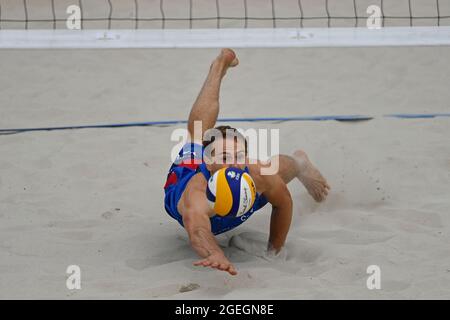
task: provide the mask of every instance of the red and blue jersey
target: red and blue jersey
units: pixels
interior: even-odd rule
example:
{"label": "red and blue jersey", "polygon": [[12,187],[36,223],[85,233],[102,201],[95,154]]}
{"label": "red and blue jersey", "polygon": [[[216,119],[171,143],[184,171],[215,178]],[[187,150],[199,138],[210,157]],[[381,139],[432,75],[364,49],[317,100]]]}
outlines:
{"label": "red and blue jersey", "polygon": [[[183,227],[182,215],[178,212],[177,205],[186,186],[190,179],[196,174],[200,172],[204,175],[205,179],[208,181],[211,175],[203,161],[203,153],[204,149],[202,145],[194,143],[186,143],[183,147],[169,170],[164,188],[165,192],[165,208],[168,214],[179,222]],[[210,218],[212,233],[216,235],[230,230],[241,224],[245,221],[256,211],[266,205],[268,201],[263,195],[256,193],[256,199],[251,209],[245,214],[239,217],[221,217],[217,215]],[[248,168],[243,169],[248,173]]]}

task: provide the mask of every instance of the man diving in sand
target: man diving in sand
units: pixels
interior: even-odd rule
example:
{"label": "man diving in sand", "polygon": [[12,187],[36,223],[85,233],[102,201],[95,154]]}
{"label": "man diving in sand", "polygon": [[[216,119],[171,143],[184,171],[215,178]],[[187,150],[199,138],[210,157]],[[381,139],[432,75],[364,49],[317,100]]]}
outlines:
{"label": "man diving in sand", "polygon": [[[272,205],[267,251],[278,255],[284,245],[289,231],[293,212],[293,203],[287,184],[295,178],[303,184],[311,196],[318,202],[324,201],[330,188],[326,180],[310,161],[305,152],[298,150],[292,155],[279,155],[272,157],[269,161],[278,161],[278,171],[274,174],[262,174],[262,169],[267,167],[269,163],[248,161],[248,148],[246,138],[230,126],[221,126],[214,128],[222,134],[218,138],[208,140],[204,139],[206,133],[215,127],[219,111],[219,96],[221,83],[228,69],[237,66],[239,62],[233,50],[223,49],[217,58],[212,62],[209,72],[201,90],[191,110],[188,121],[188,141],[179,154],[177,159],[170,168],[164,188],[165,192],[165,208],[171,217],[177,220],[186,230],[191,246],[201,258],[193,265],[215,268],[236,276],[237,271],[217,243],[215,235],[231,230],[247,220],[256,211],[260,209],[268,203]],[[235,167],[243,170],[249,174],[253,180],[256,188],[255,200],[251,209],[243,217],[222,217],[215,214],[208,202],[206,194],[208,179],[220,168]],[[201,122],[200,136],[193,128],[197,121]],[[211,143],[214,152],[207,155],[203,152]],[[237,133],[230,137],[226,132],[230,131]],[[209,161],[204,161],[207,156]]]}

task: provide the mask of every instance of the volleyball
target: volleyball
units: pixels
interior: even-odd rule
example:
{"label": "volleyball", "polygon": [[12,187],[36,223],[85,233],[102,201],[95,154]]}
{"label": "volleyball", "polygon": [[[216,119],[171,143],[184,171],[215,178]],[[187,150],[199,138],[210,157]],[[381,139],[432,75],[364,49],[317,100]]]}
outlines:
{"label": "volleyball", "polygon": [[238,217],[248,212],[253,205],[255,200],[256,191],[254,182],[250,175],[241,169],[230,167],[228,168],[223,168],[214,173],[209,179],[206,191],[207,199],[214,212],[218,215],[224,217]]}

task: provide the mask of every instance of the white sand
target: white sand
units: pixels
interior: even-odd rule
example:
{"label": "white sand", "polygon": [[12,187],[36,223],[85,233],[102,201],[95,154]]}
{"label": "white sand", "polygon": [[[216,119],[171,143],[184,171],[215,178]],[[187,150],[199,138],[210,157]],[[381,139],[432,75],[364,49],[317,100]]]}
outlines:
{"label": "white sand", "polygon": [[[0,298],[124,298],[217,299],[378,298],[450,298],[450,177],[449,118],[421,120],[377,119],[360,123],[319,122],[259,123],[258,128],[280,128],[282,152],[289,153],[298,148],[306,150],[328,179],[333,189],[326,203],[316,205],[297,181],[288,185],[294,197],[294,218],[287,244],[287,260],[268,262],[257,255],[267,236],[270,213],[269,205],[238,228],[219,239],[239,272],[238,276],[191,266],[196,256],[187,243],[184,230],[164,212],[162,188],[170,161],[172,127],[156,128],[92,129],[73,131],[25,133],[0,137]],[[185,119],[216,50],[149,50],[85,51],[0,51],[0,128],[180,119]],[[450,69],[448,62],[450,48],[373,48],[365,49],[237,50],[242,65],[229,72],[223,87],[221,117],[318,115],[323,114],[360,114],[379,115],[396,112],[448,112]],[[65,285],[67,265],[80,265],[82,273],[82,290],[68,291]],[[366,268],[374,263],[381,268],[381,290],[368,290]],[[247,253],[228,245],[229,236],[238,234],[254,245],[254,252]],[[181,287],[195,283],[192,291],[180,292]]]}

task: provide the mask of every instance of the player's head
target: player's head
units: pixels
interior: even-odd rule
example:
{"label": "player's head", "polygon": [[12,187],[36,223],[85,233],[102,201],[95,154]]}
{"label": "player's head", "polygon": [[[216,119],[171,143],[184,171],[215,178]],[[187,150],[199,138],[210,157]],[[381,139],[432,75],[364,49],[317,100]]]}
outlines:
{"label": "player's head", "polygon": [[210,129],[205,133],[203,144],[205,148],[204,156],[209,170],[213,173],[222,168],[231,167],[236,167],[242,169],[245,167],[247,156],[247,142],[244,136],[236,129],[229,126],[218,126],[218,127]]}

